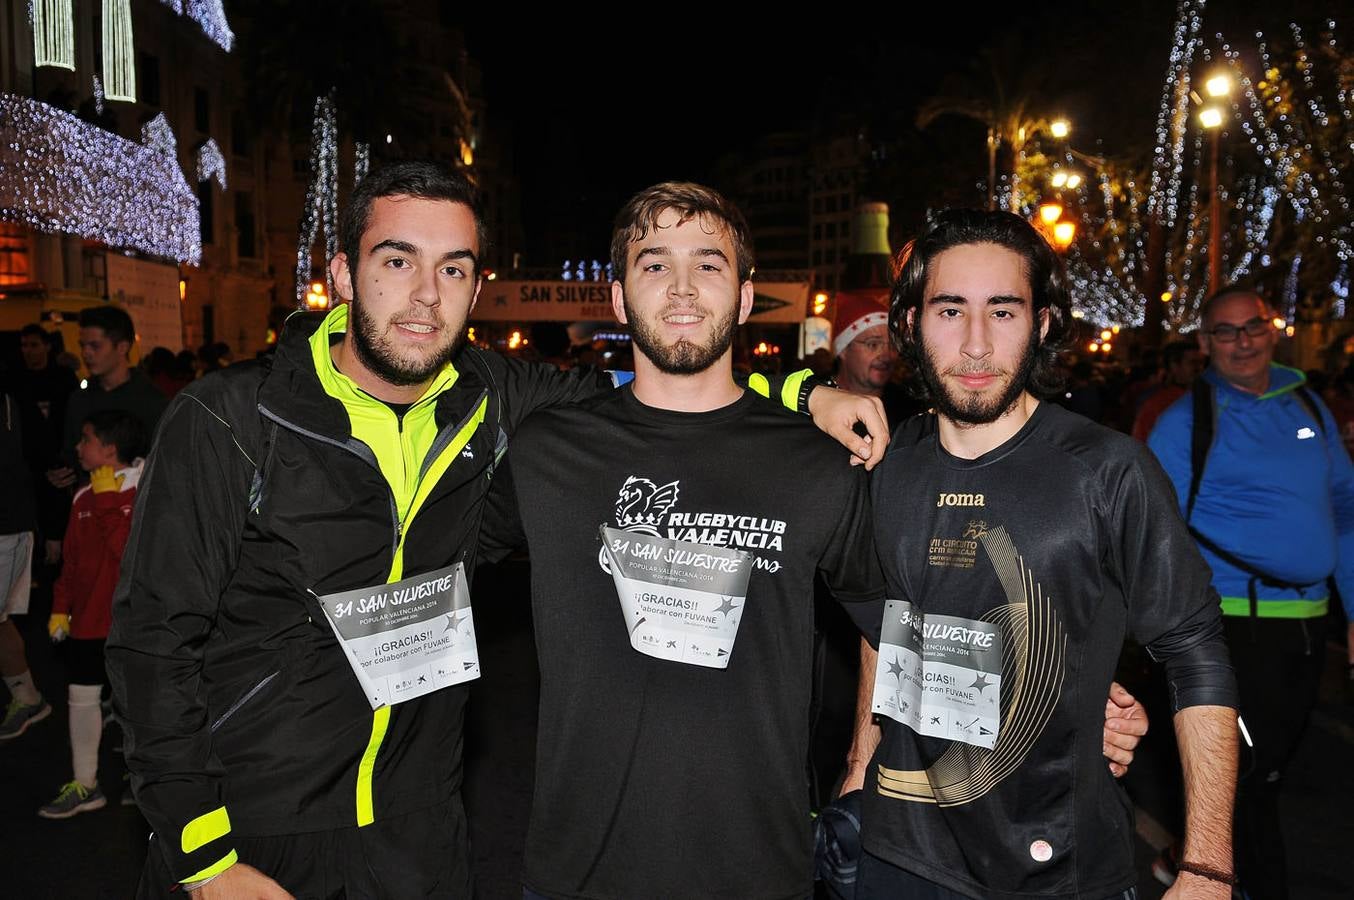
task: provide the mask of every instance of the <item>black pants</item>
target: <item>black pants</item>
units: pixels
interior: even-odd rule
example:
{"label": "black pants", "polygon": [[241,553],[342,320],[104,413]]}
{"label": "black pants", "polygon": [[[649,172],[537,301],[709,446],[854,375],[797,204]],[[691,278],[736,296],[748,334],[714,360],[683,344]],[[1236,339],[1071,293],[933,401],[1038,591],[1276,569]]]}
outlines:
{"label": "black pants", "polygon": [[[854,900],[972,900],[969,895],[956,892],[920,877],[867,852],[862,857],[858,873]],[[1114,895],[1107,900],[1135,900],[1137,895],[1135,887]]]}
{"label": "black pants", "polygon": [[[473,896],[466,819],[459,795],[453,799],[407,815],[377,821],[361,829],[355,826],[330,831],[267,837],[239,837],[234,841],[240,862],[256,867],[300,900],[368,900],[391,898],[443,898],[465,900]],[[182,891],[170,893],[175,881],[166,868],[158,843],[162,839],[177,840],[177,835],[153,836],[137,895],[140,900],[184,898]]]}
{"label": "black pants", "polygon": [[1279,825],[1278,799],[1284,773],[1297,748],[1316,700],[1324,662],[1321,619],[1272,619],[1225,616],[1225,632],[1238,684],[1242,717],[1255,749],[1251,751],[1243,745],[1241,752],[1234,839],[1236,869],[1246,895],[1253,900],[1283,900],[1288,897],[1285,849]]}

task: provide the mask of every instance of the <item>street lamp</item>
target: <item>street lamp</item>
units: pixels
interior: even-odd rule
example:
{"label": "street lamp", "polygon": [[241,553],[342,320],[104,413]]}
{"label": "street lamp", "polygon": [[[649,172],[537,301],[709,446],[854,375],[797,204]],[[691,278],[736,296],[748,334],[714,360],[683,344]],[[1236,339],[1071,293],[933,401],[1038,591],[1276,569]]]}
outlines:
{"label": "street lamp", "polygon": [[1070,123],[1064,119],[1058,119],[1050,123],[1050,134],[1057,139],[1064,139],[1070,134]]}
{"label": "street lamp", "polygon": [[1066,250],[1071,244],[1075,238],[1076,230],[1076,226],[1074,222],[1068,221],[1059,221],[1053,227],[1053,231],[1054,241],[1059,250]]}
{"label": "street lamp", "polygon": [[[1210,152],[1210,196],[1209,213],[1210,223],[1208,255],[1209,259],[1209,292],[1215,292],[1221,287],[1222,275],[1221,257],[1222,229],[1222,213],[1218,178],[1220,132],[1225,119],[1224,106],[1222,102],[1202,108],[1199,114],[1200,124],[1210,132],[1211,143]],[[1232,84],[1230,76],[1225,73],[1218,73],[1206,79],[1205,90],[1209,97],[1224,101],[1231,94]]]}
{"label": "street lamp", "polygon": [[1205,83],[1206,92],[1210,97],[1217,98],[1230,95],[1232,86],[1230,76],[1225,73],[1218,73],[1208,79]]}

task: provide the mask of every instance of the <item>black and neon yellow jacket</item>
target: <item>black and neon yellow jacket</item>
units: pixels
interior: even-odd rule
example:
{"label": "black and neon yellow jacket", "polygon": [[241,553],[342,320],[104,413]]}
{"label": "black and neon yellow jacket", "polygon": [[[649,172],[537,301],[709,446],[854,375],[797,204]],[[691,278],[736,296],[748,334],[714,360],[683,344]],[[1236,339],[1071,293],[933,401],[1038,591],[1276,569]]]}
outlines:
{"label": "black and neon yellow jacket", "polygon": [[[460,791],[465,686],[453,686],[373,713],[319,607],[316,596],[394,581],[463,561],[472,570],[481,514],[494,466],[515,426],[535,408],[580,400],[612,385],[609,377],[588,369],[567,373],[466,348],[402,419],[334,369],[328,347],[346,329],[347,309],[341,306],[325,317],[297,314],[289,322],[273,360],[231,367],[202,379],[180,393],[164,415],[142,482],[115,600],[107,662],[136,796],[175,877],[186,882],[215,875],[237,861],[234,839],[360,826],[446,801]],[[755,388],[789,398],[798,391],[797,375]]]}
{"label": "black and neon yellow jacket", "polygon": [[137,798],[176,877],[191,881],[217,873],[236,861],[232,833],[256,836],[299,833],[363,824],[442,802],[460,790],[464,687],[453,687],[373,713],[319,608],[315,596],[395,580],[462,561],[472,568],[479,516],[497,454],[517,421],[539,406],[581,399],[611,385],[596,372],[560,373],[467,348],[400,421],[389,407],[361,392],[329,362],[329,339],[346,329],[346,306],[325,318],[293,316],[272,362],[236,366],[203,379],[182,392],[167,411],[143,479],[114,609],[107,659]]}

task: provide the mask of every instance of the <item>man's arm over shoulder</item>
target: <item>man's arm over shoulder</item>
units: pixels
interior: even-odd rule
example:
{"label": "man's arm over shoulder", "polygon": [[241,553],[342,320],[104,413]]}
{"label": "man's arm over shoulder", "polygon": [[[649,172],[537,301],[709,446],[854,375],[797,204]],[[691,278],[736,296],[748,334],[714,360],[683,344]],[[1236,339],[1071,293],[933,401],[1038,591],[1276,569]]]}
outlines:
{"label": "man's arm over shoulder", "polygon": [[524,419],[538,409],[580,402],[614,387],[614,381],[610,372],[586,366],[563,371],[550,363],[529,362],[468,346],[457,366],[472,365],[485,378],[490,390],[496,393],[501,409],[501,426],[509,435],[513,434]]}
{"label": "man's arm over shoulder", "polygon": [[170,871],[181,881],[201,880],[224,870],[236,861],[224,799],[223,773],[211,750],[210,719],[200,676],[206,645],[218,613],[219,599],[235,568],[254,469],[258,423],[231,419],[211,389],[188,389],[178,395],[161,420],[158,441],[140,482],[118,586],[106,654],[115,705],[127,737],[127,760],[139,804],[160,840]]}

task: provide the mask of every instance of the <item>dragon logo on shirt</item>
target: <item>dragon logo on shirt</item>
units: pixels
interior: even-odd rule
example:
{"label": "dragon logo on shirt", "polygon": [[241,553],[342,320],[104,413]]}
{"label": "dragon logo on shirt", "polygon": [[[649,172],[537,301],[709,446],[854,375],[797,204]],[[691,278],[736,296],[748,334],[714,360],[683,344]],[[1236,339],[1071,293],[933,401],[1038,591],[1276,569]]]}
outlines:
{"label": "dragon logo on shirt", "polygon": [[680,481],[676,480],[660,486],[648,478],[630,476],[620,489],[615,508],[616,520],[619,526],[625,529],[658,535],[657,527],[663,520],[667,512],[677,502]]}

